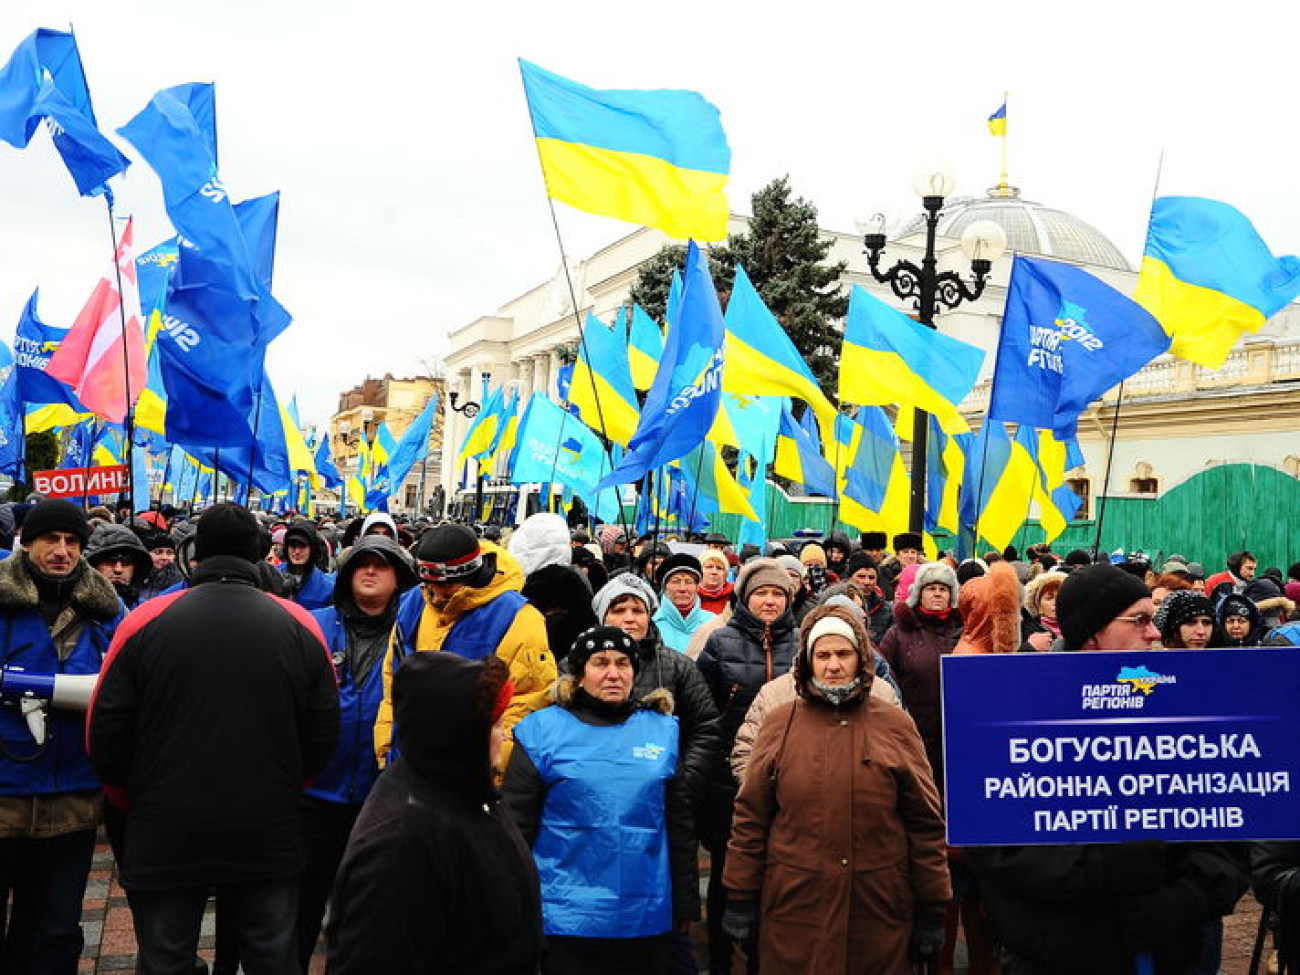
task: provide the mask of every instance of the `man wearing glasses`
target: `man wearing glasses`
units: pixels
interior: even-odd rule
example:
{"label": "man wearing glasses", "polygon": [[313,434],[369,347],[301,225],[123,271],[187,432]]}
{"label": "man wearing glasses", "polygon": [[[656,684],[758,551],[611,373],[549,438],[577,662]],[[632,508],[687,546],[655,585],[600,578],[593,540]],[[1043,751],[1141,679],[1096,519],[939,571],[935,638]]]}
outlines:
{"label": "man wearing glasses", "polygon": [[1160,634],[1153,621],[1156,609],[1149,590],[1139,577],[1110,565],[1096,564],[1071,573],[1062,584],[1057,599],[1057,614],[1062,633],[1061,648],[1067,651],[1126,651],[1150,649],[1159,642]]}

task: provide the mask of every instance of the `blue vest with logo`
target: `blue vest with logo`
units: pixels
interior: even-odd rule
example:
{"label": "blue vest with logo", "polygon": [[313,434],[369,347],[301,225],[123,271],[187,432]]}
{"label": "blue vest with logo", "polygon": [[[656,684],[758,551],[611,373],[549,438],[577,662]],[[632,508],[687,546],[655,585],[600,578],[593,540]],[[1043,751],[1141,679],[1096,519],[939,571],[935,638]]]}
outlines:
{"label": "blue vest with logo", "polygon": [[668,932],[672,925],[672,887],[665,816],[665,787],[677,767],[678,718],[646,710],[637,710],[622,725],[589,726],[563,707],[553,706],[529,715],[514,728],[515,745],[523,747],[548,787],[533,852],[541,880],[545,933],[556,936],[618,938],[652,937]]}
{"label": "blue vest with logo", "polygon": [[[443,652],[451,652],[471,660],[480,660],[495,652],[527,600],[518,591],[506,590],[487,603],[468,612],[456,620],[440,648]],[[420,622],[426,605],[421,588],[417,586],[403,595],[399,607],[397,624],[404,653],[416,648]]]}
{"label": "blue vest with logo", "polygon": [[[47,740],[43,750],[34,740],[19,707],[7,703],[0,707],[0,734],[6,754],[0,758],[0,795],[43,795],[95,789],[101,785],[85,751],[86,715],[77,710],[49,708],[46,721]],[[7,613],[0,622],[2,666],[21,668],[31,674],[97,675],[121,615],[109,623],[84,622],[79,638],[65,661],[60,661],[50,633],[39,612],[34,609]]]}

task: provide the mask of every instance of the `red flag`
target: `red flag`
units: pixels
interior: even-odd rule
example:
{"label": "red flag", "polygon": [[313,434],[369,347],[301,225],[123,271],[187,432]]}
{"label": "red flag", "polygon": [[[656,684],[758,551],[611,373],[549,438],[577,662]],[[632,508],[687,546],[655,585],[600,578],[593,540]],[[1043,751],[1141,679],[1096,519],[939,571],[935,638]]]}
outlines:
{"label": "red flag", "polygon": [[[83,404],[96,414],[114,423],[121,423],[144,388],[147,380],[147,368],[133,248],[133,224],[132,220],[127,223],[116,254],[118,275],[111,270],[100,281],[47,366],[47,373],[72,387]],[[119,273],[122,292],[117,291]]]}

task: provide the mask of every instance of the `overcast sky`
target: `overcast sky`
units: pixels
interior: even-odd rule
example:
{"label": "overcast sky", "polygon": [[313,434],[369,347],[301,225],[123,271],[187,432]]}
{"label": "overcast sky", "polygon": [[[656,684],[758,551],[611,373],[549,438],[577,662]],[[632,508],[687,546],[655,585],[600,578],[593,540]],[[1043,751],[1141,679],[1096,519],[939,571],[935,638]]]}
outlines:
{"label": "overcast sky", "polygon": [[[445,334],[553,275],[561,259],[543,191],[516,64],[518,56],[595,87],[696,89],[719,106],[733,154],[731,207],[747,213],[750,194],[780,174],[820,209],[822,226],[851,232],[856,217],[881,210],[899,218],[919,209],[909,187],[917,159],[941,151],[959,171],[958,194],[979,194],[998,179],[999,146],[984,122],[1009,90],[1011,178],[1027,198],[1072,212],[1109,236],[1136,265],[1163,150],[1160,192],[1219,197],[1245,210],[1277,253],[1300,253],[1294,51],[1300,8],[1255,0],[1227,4],[1101,1],[1084,4],[937,2],[933,4],[657,2],[640,4],[499,2],[466,4],[324,0],[224,0],[220,4],[4,0],[0,7],[0,60],[37,26],[76,29],[101,127],[136,163],[116,185],[119,214],[135,213],[141,249],[170,235],[157,178],[114,131],[140,110],[156,90],[192,80],[216,82],[221,176],[235,199],[282,192],[275,292],[296,320],[269,353],[271,376],[283,398],[297,393],[305,422],[321,422],[334,410],[337,394],[371,374],[420,375],[445,350]],[[25,153],[0,144],[0,337],[10,339],[27,294],[40,285],[44,320],[69,325],[111,257],[106,214],[100,200],[81,200],[43,131]],[[632,229],[557,206],[566,249],[578,257]]]}

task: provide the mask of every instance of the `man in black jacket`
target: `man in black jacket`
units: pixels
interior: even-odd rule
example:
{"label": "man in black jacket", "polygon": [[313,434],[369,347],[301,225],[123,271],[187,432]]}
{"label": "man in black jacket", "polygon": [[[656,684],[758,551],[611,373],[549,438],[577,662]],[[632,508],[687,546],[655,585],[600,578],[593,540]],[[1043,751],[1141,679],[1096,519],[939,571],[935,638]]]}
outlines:
{"label": "man in black jacket", "polygon": [[294,928],[298,875],[304,866],[298,804],[301,789],[330,759],[338,732],[339,708],[334,671],[318,625],[303,608],[257,589],[258,526],[250,511],[225,502],[208,509],[199,521],[196,566],[189,589],[152,600],[124,620],[110,647],[88,718],[90,754],[112,800],[128,810],[122,879],[133,911],[140,973],[188,971],[192,965],[205,904],[212,887],[218,889],[220,921],[238,930],[238,953],[246,973],[295,971]]}

